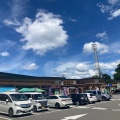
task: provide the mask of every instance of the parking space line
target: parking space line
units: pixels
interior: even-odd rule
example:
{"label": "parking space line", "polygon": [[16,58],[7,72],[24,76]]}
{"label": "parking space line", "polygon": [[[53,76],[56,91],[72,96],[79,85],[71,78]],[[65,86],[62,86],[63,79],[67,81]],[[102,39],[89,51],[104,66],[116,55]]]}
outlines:
{"label": "parking space line", "polygon": [[120,109],[112,109],[112,111],[120,111]]}

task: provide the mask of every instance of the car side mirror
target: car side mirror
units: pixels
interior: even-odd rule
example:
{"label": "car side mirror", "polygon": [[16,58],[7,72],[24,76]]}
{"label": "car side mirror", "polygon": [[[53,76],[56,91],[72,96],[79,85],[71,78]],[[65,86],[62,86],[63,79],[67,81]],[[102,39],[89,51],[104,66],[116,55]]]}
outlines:
{"label": "car side mirror", "polygon": [[29,98],[30,101],[32,101],[32,98]]}
{"label": "car side mirror", "polygon": [[9,102],[8,98],[7,100],[6,98],[6,102]]}

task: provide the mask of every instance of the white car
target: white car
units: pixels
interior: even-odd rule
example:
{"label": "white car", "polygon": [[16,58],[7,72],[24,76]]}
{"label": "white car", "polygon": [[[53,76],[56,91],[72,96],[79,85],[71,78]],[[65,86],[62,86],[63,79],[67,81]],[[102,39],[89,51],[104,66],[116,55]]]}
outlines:
{"label": "white car", "polygon": [[15,92],[3,92],[5,93],[0,93],[0,112],[3,113],[7,114],[11,117],[14,115],[18,115],[29,114],[33,112],[33,106],[31,102],[24,94]]}
{"label": "white car", "polygon": [[24,94],[31,100],[33,107],[33,111],[35,112],[45,110],[49,110],[49,107],[48,100],[43,97],[45,96],[41,93],[35,92],[25,92],[27,93],[22,93]]}
{"label": "white car", "polygon": [[57,108],[64,107],[69,107],[69,105],[73,104],[71,98],[68,97],[63,95],[51,95],[47,97],[49,105],[49,107],[53,107]]}
{"label": "white car", "polygon": [[86,95],[89,101],[89,103],[93,103],[97,102],[97,97],[95,96],[91,93],[82,93],[80,94]]}

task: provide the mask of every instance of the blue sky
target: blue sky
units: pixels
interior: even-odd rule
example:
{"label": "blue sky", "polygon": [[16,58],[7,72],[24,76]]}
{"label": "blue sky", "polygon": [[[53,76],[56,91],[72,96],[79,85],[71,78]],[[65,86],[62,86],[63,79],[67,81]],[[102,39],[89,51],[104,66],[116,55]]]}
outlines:
{"label": "blue sky", "polygon": [[92,48],[92,44],[97,44],[97,49],[100,67],[102,72],[113,76],[115,69],[120,62],[120,0],[57,0],[0,0],[0,72],[6,72],[18,74],[37,76],[55,76],[60,77],[63,75],[67,78],[87,78],[92,76],[95,74],[94,67],[94,56]]}

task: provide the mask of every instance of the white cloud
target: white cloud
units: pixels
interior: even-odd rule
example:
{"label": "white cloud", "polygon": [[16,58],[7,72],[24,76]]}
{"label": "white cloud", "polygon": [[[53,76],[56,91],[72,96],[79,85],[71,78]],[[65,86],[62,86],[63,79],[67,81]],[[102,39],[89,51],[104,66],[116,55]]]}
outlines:
{"label": "white cloud", "polygon": [[120,9],[118,9],[120,6],[120,0],[108,0],[108,4],[110,5],[98,4],[97,5],[100,9],[102,13],[108,13],[109,15],[110,16],[106,19],[111,20],[112,20],[112,19],[120,16]]}
{"label": "white cloud", "polygon": [[92,53],[93,52],[92,45],[92,44],[96,44],[97,46],[97,51],[101,54],[107,53],[109,51],[109,47],[107,45],[99,43],[100,42],[94,42],[96,43],[91,42],[90,43],[86,43],[83,47],[83,52],[88,53]]}
{"label": "white cloud", "polygon": [[20,22],[15,19],[5,19],[3,22],[4,24],[8,26],[13,26],[11,25],[15,26],[13,25],[17,26],[20,25]]}
{"label": "white cloud", "polygon": [[[67,78],[78,79],[85,78],[89,78],[95,75],[96,74],[94,66],[94,62],[92,63],[87,61],[85,62],[80,62],[76,61],[72,62],[73,61],[69,62],[71,61],[67,62],[58,62],[56,65],[56,62],[51,62],[45,66],[48,69],[44,69],[44,70],[48,76],[52,75],[53,76],[62,76],[64,74],[65,77]],[[113,75],[114,72],[117,67],[117,66],[120,62],[120,60],[117,60],[117,61],[105,63],[101,62],[99,63],[102,73],[105,74],[105,73],[111,75]]]}
{"label": "white cloud", "polygon": [[100,9],[101,12],[104,13],[108,12],[112,9],[111,6],[101,4],[97,4],[97,5]]}
{"label": "white cloud", "polygon": [[1,56],[9,56],[9,53],[7,52],[4,52],[0,53]]}
{"label": "white cloud", "polygon": [[116,51],[116,53],[120,53],[120,49]]}
{"label": "white cloud", "polygon": [[118,53],[119,55],[120,51],[120,42],[114,42],[110,44],[109,47],[111,48],[110,51],[110,52],[114,54],[114,53]]}
{"label": "white cloud", "polygon": [[40,67],[35,64],[36,63],[33,63],[29,64],[22,66],[23,69],[28,70],[35,70],[39,68]]}
{"label": "white cloud", "polygon": [[19,20],[18,22],[19,18],[22,18],[22,15],[25,14],[26,5],[29,0],[23,0],[25,1],[17,0],[10,0],[12,1],[8,1],[8,4],[10,8],[10,10],[9,12],[8,10],[9,14],[8,18],[3,21],[4,24],[8,26],[16,26],[20,25],[20,24]]}
{"label": "white cloud", "polygon": [[100,63],[101,68],[104,69],[109,70],[116,69],[118,64],[120,64],[120,60],[115,61],[110,63]]}
{"label": "white cloud", "polygon": [[108,3],[114,5],[118,3],[120,1],[118,0],[108,0]]}
{"label": "white cloud", "polygon": [[96,34],[96,37],[101,39],[102,40],[108,39],[108,36],[106,32],[104,30],[104,32]]}
{"label": "white cloud", "polygon": [[79,22],[77,19],[69,18],[70,21],[75,22],[73,23]]}
{"label": "white cloud", "polygon": [[43,55],[50,50],[52,50],[56,48],[64,46],[67,42],[68,35],[67,35],[65,30],[63,30],[63,25],[62,27],[63,22],[59,17],[58,15],[55,15],[52,13],[47,12],[43,10],[39,10],[39,11],[36,16],[36,18],[32,23],[32,20],[28,18],[25,18],[23,23],[24,24],[15,29],[19,33],[21,33],[24,38],[21,40],[25,42],[25,45],[23,47],[24,50],[27,50],[32,49],[32,50],[37,52],[37,54]]}
{"label": "white cloud", "polygon": [[87,63],[83,62],[65,62],[61,63],[61,62],[56,66],[54,66],[54,63],[50,64],[47,64],[45,71],[47,74],[49,70],[49,74],[58,76],[62,76],[63,75],[67,78],[87,78],[93,76],[94,72],[90,72],[94,70],[91,69],[91,65],[89,65],[88,61]]}
{"label": "white cloud", "polygon": [[111,12],[111,17],[108,18],[108,20],[112,20],[112,19],[117,17],[120,16],[120,9],[115,10],[112,14]]}

